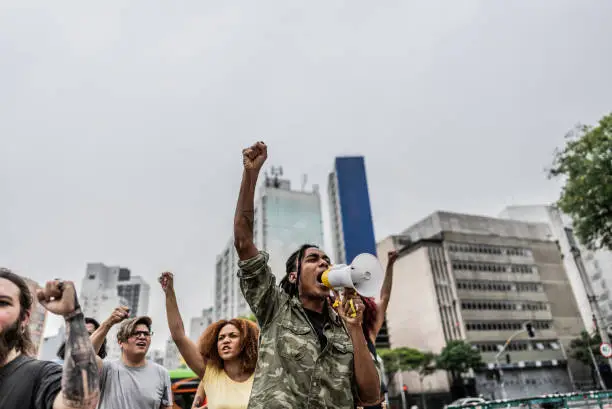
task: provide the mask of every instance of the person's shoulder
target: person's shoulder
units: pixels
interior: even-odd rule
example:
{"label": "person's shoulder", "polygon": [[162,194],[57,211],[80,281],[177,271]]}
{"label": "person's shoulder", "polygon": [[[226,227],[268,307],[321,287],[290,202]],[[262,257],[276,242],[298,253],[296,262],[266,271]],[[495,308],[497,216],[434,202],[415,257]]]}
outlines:
{"label": "person's shoulder", "polygon": [[25,358],[23,363],[28,367],[35,368],[40,370],[51,371],[57,370],[61,371],[63,367],[62,363],[54,361],[46,360],[42,360],[31,357],[23,357]]}
{"label": "person's shoulder", "polygon": [[160,373],[164,376],[168,375],[169,377],[169,371],[163,366],[157,363],[150,360],[147,360],[147,366],[152,370],[156,371]]}
{"label": "person's shoulder", "polygon": [[30,377],[38,382],[42,380],[51,380],[54,378],[61,378],[63,370],[63,366],[55,362],[47,360],[41,360],[31,357],[21,357],[17,371],[21,372],[19,376],[23,376]]}

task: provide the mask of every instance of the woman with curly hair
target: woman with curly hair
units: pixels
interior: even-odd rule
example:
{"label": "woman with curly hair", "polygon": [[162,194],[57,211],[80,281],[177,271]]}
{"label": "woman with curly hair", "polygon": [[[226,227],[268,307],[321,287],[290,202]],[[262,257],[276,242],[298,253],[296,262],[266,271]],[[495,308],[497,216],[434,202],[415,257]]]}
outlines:
{"label": "woman with curly hair", "polygon": [[216,409],[222,404],[224,409],[246,409],[250,394],[258,353],[258,344],[259,330],[256,324],[246,319],[221,320],[210,325],[201,336],[197,345],[186,335],[179,309],[173,285],[173,273],[165,272],[160,276],[159,280],[166,297],[166,314],[171,336],[186,364],[202,380],[194,401],[194,407],[200,407],[206,399],[207,409]]}
{"label": "woman with curly hair", "polygon": [[199,342],[199,352],[206,362],[206,369],[194,401],[194,409],[203,401],[201,395],[205,393],[207,402],[206,409],[247,409],[254,378],[255,367],[257,362],[259,329],[255,323],[247,319],[237,318],[229,320],[220,320],[210,325],[201,336]]}

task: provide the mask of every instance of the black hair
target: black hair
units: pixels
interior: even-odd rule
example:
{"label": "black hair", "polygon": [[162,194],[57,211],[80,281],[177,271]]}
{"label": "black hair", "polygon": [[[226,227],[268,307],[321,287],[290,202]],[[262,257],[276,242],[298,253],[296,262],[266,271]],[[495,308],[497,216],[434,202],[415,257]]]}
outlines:
{"label": "black hair", "polygon": [[[107,342],[106,338],[105,338],[99,351],[98,356],[103,360],[107,355]],[[89,317],[84,318],[85,324],[93,324],[96,331],[100,326],[99,322],[93,318]],[[65,343],[64,341],[57,351],[57,355],[60,359],[64,360],[65,354]]]}
{"label": "black hair", "polygon": [[[303,244],[300,248],[292,253],[289,257],[286,262],[286,274],[278,285],[289,295],[292,296],[298,296],[299,294],[298,285],[300,277],[302,261],[306,252],[310,248],[319,248],[318,246],[310,244]],[[295,283],[292,283],[289,279],[290,274],[295,271],[297,272],[297,278]]]}
{"label": "black hair", "polygon": [[[5,268],[0,268],[0,278],[10,281],[19,288],[19,297],[20,311],[18,321],[16,324],[18,326],[25,320],[31,310],[33,302],[33,297],[26,281],[20,276]],[[33,356],[36,352],[36,348],[32,342],[29,327],[25,326],[24,328],[20,328],[19,337],[14,342],[16,350],[27,356]]]}

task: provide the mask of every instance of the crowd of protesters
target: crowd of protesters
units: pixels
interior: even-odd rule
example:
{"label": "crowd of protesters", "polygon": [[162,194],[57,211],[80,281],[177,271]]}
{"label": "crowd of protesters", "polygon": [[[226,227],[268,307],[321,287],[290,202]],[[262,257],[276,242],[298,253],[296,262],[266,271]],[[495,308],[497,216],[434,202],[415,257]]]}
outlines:
{"label": "crowd of protesters", "polygon": [[[316,245],[304,244],[287,259],[285,275],[278,285],[268,263],[268,254],[254,246],[253,234],[255,189],[260,171],[267,157],[267,146],[261,141],[242,151],[243,173],[235,212],[233,237],[239,259],[238,274],[241,291],[257,320],[257,324],[247,319],[237,318],[215,322],[207,328],[196,344],[186,336],[174,288],[174,274],[164,272],[159,279],[165,298],[167,321],[171,336],[186,364],[201,381],[192,408],[225,409],[325,408],[330,409],[381,408],[385,406],[385,386],[374,342],[382,326],[391,291],[393,268],[398,253],[389,252],[387,269],[378,302],[371,298],[364,298],[351,289],[331,292],[319,278],[332,265],[329,257]],[[82,408],[119,409],[172,409],[173,401],[169,372],[163,367],[146,359],[153,334],[151,317],[131,317],[128,307],[118,306],[103,323],[82,314],[72,281],[49,280],[43,288],[32,294],[23,278],[7,269],[0,271],[0,409],[47,409]],[[61,316],[65,319],[66,338],[54,362],[37,360],[28,329],[34,297],[51,313]],[[114,325],[118,325],[116,342],[120,345],[121,357],[117,360],[106,359],[107,334]]]}

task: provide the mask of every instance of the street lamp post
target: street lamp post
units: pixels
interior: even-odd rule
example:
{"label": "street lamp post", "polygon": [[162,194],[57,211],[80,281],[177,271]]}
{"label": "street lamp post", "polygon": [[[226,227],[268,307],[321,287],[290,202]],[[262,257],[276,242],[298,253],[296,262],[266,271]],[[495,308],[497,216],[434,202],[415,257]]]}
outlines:
{"label": "street lamp post", "polygon": [[500,384],[502,395],[502,399],[507,399],[507,394],[505,388],[505,383],[503,377],[503,371],[499,359],[513,339],[519,335],[523,333],[527,332],[530,338],[534,338],[533,328],[531,322],[527,322],[523,324],[523,328],[517,331],[510,336],[506,341],[499,352],[495,356],[496,367],[497,367],[500,379]]}

